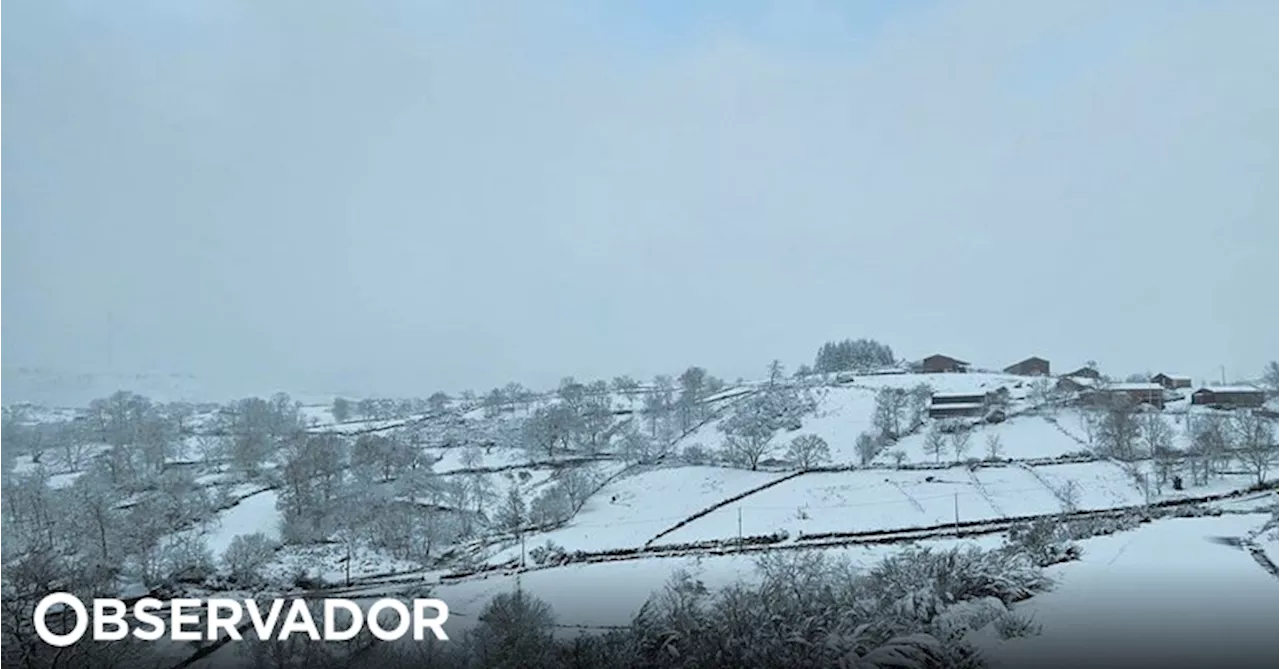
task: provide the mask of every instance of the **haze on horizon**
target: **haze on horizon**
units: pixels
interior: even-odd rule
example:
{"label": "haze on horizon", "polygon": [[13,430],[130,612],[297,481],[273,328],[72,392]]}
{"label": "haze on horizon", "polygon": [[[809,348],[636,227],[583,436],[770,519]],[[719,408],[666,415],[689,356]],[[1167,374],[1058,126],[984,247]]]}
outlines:
{"label": "haze on horizon", "polygon": [[760,376],[770,359],[806,364],[824,340],[873,336],[909,359],[939,352],[997,367],[1035,354],[1064,370],[1094,359],[1113,374],[1166,370],[1202,378],[1254,376],[1278,353],[1277,5],[1263,0],[1009,2],[784,2],[532,3],[133,1],[14,0],[4,5],[3,88],[8,133],[3,146],[3,366],[92,371],[165,371],[294,389],[357,388],[386,396],[487,388],[513,381],[543,388],[568,375],[586,379],[676,372],[695,363],[722,377]]}

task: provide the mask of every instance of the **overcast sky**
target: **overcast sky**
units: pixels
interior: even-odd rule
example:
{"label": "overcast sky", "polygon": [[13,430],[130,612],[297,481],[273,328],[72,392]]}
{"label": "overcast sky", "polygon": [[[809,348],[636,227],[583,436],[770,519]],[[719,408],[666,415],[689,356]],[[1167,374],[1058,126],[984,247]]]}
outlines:
{"label": "overcast sky", "polygon": [[1037,353],[1063,372],[1092,359],[1114,374],[1165,370],[1205,377],[1255,375],[1278,348],[1277,5],[1274,0],[987,2],[816,2],[592,2],[346,2],[9,0],[3,21],[3,363],[81,371],[176,371],[264,384],[263,390],[335,388],[390,394],[488,388],[514,379],[537,388],[559,380],[677,372],[694,363],[724,377],[758,376],[775,356],[794,369],[828,339],[875,337],[910,359],[938,352],[997,367]]}

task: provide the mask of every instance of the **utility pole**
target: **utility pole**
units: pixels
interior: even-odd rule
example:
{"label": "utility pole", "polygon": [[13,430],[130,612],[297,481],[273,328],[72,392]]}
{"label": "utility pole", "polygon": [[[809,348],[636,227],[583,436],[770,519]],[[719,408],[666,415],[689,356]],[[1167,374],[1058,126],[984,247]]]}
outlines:
{"label": "utility pole", "polygon": [[956,536],[958,537],[960,533],[959,524],[958,497],[958,491],[954,495],[954,502],[955,524],[955,528]]}
{"label": "utility pole", "polygon": [[743,539],[742,520],[742,509],[740,505],[737,510],[738,522],[738,534],[739,544],[741,545]]}
{"label": "utility pole", "polygon": [[521,530],[519,534],[521,550],[521,554],[520,561],[516,576],[517,576],[516,582],[517,597],[522,597],[522,575],[525,568],[525,533]]}

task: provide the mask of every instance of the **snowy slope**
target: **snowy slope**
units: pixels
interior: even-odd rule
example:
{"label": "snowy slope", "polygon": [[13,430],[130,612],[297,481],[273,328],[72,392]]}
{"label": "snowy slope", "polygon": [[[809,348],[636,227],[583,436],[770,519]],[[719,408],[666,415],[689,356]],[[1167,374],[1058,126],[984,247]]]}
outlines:
{"label": "snowy slope", "polygon": [[[719,501],[779,478],[778,474],[707,467],[684,467],[671,469],[661,469],[621,479],[605,487],[590,499],[567,527],[526,537],[529,548],[551,541],[570,551],[578,550],[593,551],[641,546],[659,533],[691,515]],[[497,561],[519,557],[519,547],[514,547],[493,558]]]}
{"label": "snowy slope", "polygon": [[1254,663],[1267,658],[1266,667],[1276,663],[1276,630],[1279,623],[1276,602],[1276,581],[1244,551],[1208,541],[1211,536],[1242,536],[1267,519],[1265,515],[1163,520],[1128,532],[1086,540],[1082,560],[1050,568],[1058,587],[1015,606],[1015,611],[1032,616],[1043,628],[1042,636],[987,643],[987,655],[995,667],[1032,666],[1048,657],[1062,658],[1059,666],[1264,666]]}

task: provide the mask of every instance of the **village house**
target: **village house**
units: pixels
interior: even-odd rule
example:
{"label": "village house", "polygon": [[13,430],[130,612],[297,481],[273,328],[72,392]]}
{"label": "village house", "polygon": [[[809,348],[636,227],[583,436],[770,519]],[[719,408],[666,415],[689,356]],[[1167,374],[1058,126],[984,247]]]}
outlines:
{"label": "village house", "polygon": [[963,373],[968,371],[970,364],[966,362],[944,355],[936,354],[923,359],[920,364],[920,371],[923,373]]}
{"label": "village house", "polygon": [[1002,387],[997,390],[985,393],[936,393],[931,396],[928,414],[932,418],[974,417],[983,415],[994,406],[999,406],[1008,400],[1008,390]]}
{"label": "village house", "polygon": [[1257,408],[1265,404],[1266,396],[1264,391],[1250,386],[1221,386],[1217,387],[1202,387],[1191,394],[1191,401],[1193,405],[1199,405],[1217,408]]}
{"label": "village house", "polygon": [[1094,367],[1085,366],[1062,376],[1067,377],[1091,379],[1095,381],[1101,380],[1101,373]]}
{"label": "village house", "polygon": [[936,393],[931,396],[930,404],[934,406],[942,405],[963,404],[985,404],[988,400],[988,395],[985,393]]}
{"label": "village house", "polygon": [[983,415],[986,410],[986,405],[982,403],[954,403],[948,404],[930,405],[928,412],[929,418],[941,419],[963,417],[975,417]]}
{"label": "village house", "polygon": [[1117,383],[1100,386],[1087,392],[1088,400],[1092,403],[1100,404],[1118,397],[1123,397],[1136,404],[1145,404],[1160,409],[1164,409],[1164,396],[1165,388],[1157,383]]}
{"label": "village house", "polygon": [[1056,388],[1060,391],[1067,392],[1082,392],[1095,387],[1098,383],[1096,379],[1078,376],[1064,376],[1059,378],[1056,384]]}
{"label": "village house", "polygon": [[1149,380],[1153,383],[1156,383],[1167,389],[1172,390],[1191,387],[1192,383],[1192,379],[1187,376],[1173,375],[1162,373],[1158,373]]}
{"label": "village house", "polygon": [[1005,373],[1014,375],[1025,376],[1050,376],[1050,365],[1049,361],[1042,358],[1033,356],[1012,365],[1004,369]]}

